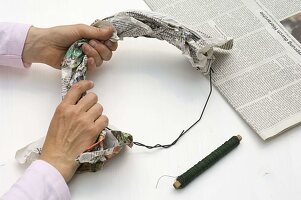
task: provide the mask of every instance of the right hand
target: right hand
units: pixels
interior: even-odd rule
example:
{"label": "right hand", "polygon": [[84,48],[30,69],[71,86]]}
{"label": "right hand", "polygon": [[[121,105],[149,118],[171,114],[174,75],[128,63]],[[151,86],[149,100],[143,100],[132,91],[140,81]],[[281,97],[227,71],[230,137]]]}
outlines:
{"label": "right hand", "polygon": [[39,159],[46,161],[57,169],[67,182],[71,179],[79,165],[75,160],[76,158],[95,142],[100,133],[108,124],[108,118],[102,114],[103,109],[101,105],[97,103],[98,99],[97,95],[93,93],[88,93],[82,98],[82,94],[94,86],[92,81],[85,80],[74,84],[63,100],[57,108],[51,121],[42,151]]}

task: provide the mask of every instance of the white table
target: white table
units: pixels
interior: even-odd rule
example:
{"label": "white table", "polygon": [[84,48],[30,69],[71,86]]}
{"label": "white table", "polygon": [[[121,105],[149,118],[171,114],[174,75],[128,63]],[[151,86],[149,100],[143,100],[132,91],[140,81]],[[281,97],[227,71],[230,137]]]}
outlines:
{"label": "white table", "polygon": [[[301,148],[301,126],[297,127],[269,141],[263,142],[235,112],[215,88],[202,121],[180,140],[176,146],[165,150],[149,150],[135,146],[107,164],[103,170],[95,173],[77,174],[69,185],[73,199],[222,199],[266,199],[301,199],[301,159],[299,155]],[[209,83],[200,73],[191,67],[187,59],[174,47],[166,43],[152,39],[140,38],[138,39],[127,39],[119,43],[119,48],[111,61],[104,64],[98,71],[87,76],[97,84],[93,91],[97,93],[112,124],[122,130],[132,133],[136,141],[149,144],[170,143],[184,129],[197,119],[208,93]],[[22,174],[25,168],[17,164],[13,157],[16,150],[46,134],[54,110],[60,101],[60,72],[42,64],[35,64],[28,70],[23,70],[0,67],[0,105],[1,109],[0,120],[0,194],[4,193]],[[112,1],[97,0],[89,1],[61,0],[44,1],[32,0],[22,1],[14,0],[6,1],[2,0],[0,21],[15,21],[33,24],[38,27],[46,27],[65,24],[80,23],[90,24],[97,18],[102,18],[127,9],[139,9],[150,10],[142,0]],[[240,133],[243,138],[241,145],[229,155],[180,192],[172,188],[173,178],[162,178],[156,190],[156,182],[161,175],[166,174],[177,176],[185,171],[233,135]]]}

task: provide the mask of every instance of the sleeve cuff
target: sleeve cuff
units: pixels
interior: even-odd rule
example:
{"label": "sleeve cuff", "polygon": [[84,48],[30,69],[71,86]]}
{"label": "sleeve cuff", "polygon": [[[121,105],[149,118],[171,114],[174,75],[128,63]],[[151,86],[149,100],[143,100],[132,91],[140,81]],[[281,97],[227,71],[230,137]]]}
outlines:
{"label": "sleeve cuff", "polygon": [[71,198],[70,192],[68,187],[64,179],[57,169],[53,167],[53,166],[46,162],[41,160],[37,160],[31,164],[20,178],[11,188],[7,193],[3,195],[0,199],[7,200],[14,200],[18,199],[31,200],[39,200],[43,199],[52,200],[70,200]]}
{"label": "sleeve cuff", "polygon": [[28,169],[29,170],[33,170],[37,172],[38,173],[42,174],[43,178],[44,176],[48,185],[49,183],[49,187],[53,188],[53,192],[57,193],[58,199],[71,199],[70,191],[69,190],[68,186],[63,177],[57,169],[45,161],[41,160],[35,160]]}
{"label": "sleeve cuff", "polygon": [[0,44],[0,65],[7,66],[22,68],[26,67],[30,67],[31,63],[23,63],[22,58],[22,54],[25,42],[28,33],[28,29],[32,26],[27,24],[13,23],[0,23],[1,27],[0,28],[0,35],[1,39]]}

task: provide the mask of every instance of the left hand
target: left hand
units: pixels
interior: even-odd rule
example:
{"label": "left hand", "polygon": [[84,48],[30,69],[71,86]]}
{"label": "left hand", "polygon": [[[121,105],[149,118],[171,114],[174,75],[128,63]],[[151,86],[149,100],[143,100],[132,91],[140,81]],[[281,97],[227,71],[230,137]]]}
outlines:
{"label": "left hand", "polygon": [[96,66],[100,66],[103,62],[111,59],[113,50],[114,52],[117,48],[117,43],[114,43],[109,40],[113,33],[113,28],[111,27],[98,28],[82,24],[78,24],[76,25],[59,26],[48,28],[41,28],[31,27],[28,33],[23,50],[22,56],[23,62],[28,63],[44,63],[49,65],[57,69],[60,69],[60,65],[65,54],[68,48],[76,41],[80,39],[85,38],[90,39],[89,44],[84,44],[82,47],[83,52],[88,56],[88,61],[87,65],[89,70],[93,70]]}

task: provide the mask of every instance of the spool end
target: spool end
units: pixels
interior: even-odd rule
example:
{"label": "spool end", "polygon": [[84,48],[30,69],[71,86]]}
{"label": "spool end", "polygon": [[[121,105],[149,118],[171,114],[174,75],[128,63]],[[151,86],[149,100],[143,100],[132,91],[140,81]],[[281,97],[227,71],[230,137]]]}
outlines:
{"label": "spool end", "polygon": [[239,139],[240,142],[242,139],[243,138],[239,135],[235,136]]}
{"label": "spool end", "polygon": [[181,185],[181,184],[177,179],[173,185],[175,189],[180,189]]}

